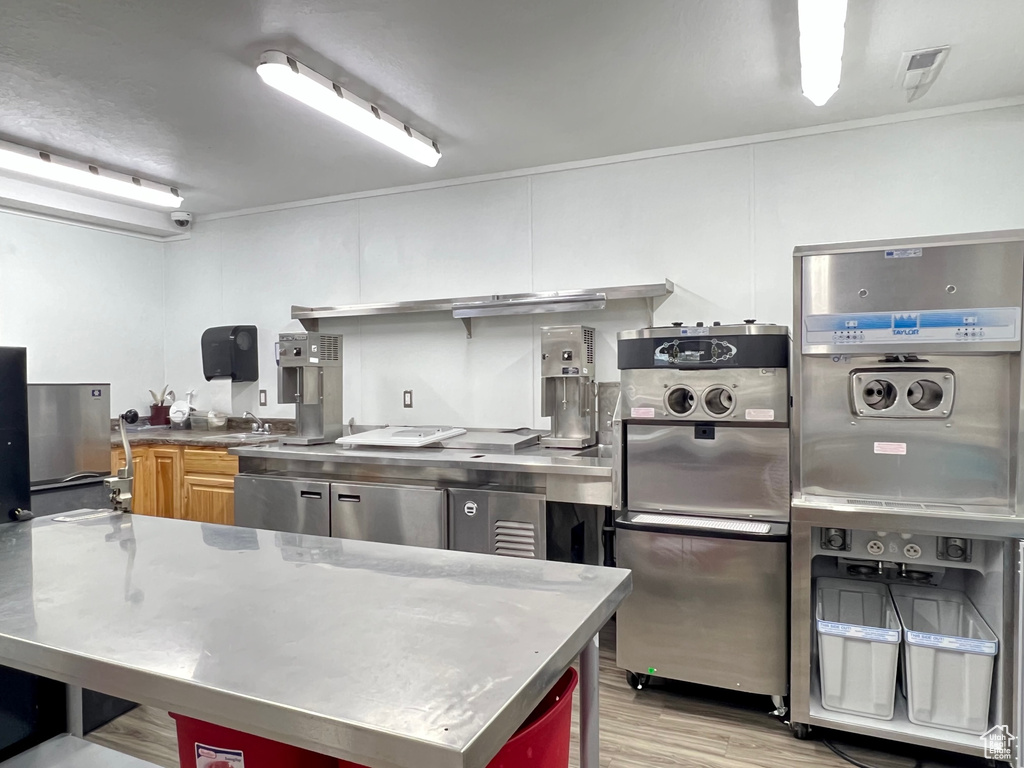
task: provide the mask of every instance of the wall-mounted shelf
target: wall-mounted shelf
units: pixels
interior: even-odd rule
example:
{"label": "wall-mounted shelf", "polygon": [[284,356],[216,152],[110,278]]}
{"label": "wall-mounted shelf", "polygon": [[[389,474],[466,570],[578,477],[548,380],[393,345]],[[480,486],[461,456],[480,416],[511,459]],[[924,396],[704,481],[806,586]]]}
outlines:
{"label": "wall-mounted shelf", "polygon": [[318,330],[320,319],[431,312],[449,312],[465,324],[468,339],[472,337],[472,317],[531,314],[604,309],[608,301],[635,299],[646,299],[649,316],[649,325],[653,325],[654,310],[675,290],[674,282],[667,280],[657,283],[607,287],[591,289],[467,297],[325,307],[292,306],[292,318],[299,320],[308,331]]}

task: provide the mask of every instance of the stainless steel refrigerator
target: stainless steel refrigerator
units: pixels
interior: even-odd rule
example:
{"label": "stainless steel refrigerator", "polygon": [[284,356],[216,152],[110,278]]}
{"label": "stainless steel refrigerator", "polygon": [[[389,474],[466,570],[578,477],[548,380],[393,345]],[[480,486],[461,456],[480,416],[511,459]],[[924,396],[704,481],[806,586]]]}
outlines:
{"label": "stainless steel refrigerator", "polygon": [[[19,467],[16,480],[25,487],[7,505],[30,508],[34,517],[82,509],[110,508],[109,497],[102,480],[110,475],[111,435],[109,384],[32,384],[25,386],[23,369],[20,379],[0,401],[2,413],[17,411],[27,425],[27,444],[13,440],[21,449],[9,459]],[[37,715],[33,735],[39,736],[64,727],[65,687],[45,679],[18,674],[16,680],[23,688],[19,700],[13,700],[13,706],[36,712],[45,709],[44,715]],[[132,702],[83,689],[80,700],[83,731],[87,733],[134,707]],[[7,741],[13,750],[31,745],[23,739],[14,739],[13,733],[6,738],[0,728],[0,749]],[[0,500],[5,500],[6,485],[0,484]],[[0,380],[5,381],[14,374],[0,371]],[[0,706],[0,723],[6,718]],[[0,675],[0,691],[6,681]],[[24,349],[20,361],[24,367]],[[23,724],[17,730],[26,731]]]}
{"label": "stainless steel refrigerator", "polygon": [[28,411],[30,446],[30,474],[32,493],[32,510],[35,515],[45,515],[85,508],[105,508],[110,504],[101,480],[110,474],[111,443],[110,438],[110,385],[105,383],[79,384],[28,384]]}

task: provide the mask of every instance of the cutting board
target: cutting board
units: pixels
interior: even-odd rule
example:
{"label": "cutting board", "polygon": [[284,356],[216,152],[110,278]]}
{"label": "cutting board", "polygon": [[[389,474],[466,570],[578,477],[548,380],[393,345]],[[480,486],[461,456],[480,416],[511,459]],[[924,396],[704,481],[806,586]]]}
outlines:
{"label": "cutting board", "polygon": [[466,429],[443,426],[430,426],[426,427],[386,427],[339,438],[336,443],[345,447],[362,446],[391,447],[423,447],[455,437],[466,433]]}

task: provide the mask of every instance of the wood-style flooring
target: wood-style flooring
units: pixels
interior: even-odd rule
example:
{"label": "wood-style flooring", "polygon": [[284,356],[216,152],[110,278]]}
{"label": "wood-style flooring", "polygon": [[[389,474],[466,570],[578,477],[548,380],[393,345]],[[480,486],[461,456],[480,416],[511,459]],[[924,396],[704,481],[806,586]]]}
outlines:
{"label": "wood-style flooring", "polygon": [[[666,684],[636,692],[626,684],[624,672],[615,666],[613,623],[601,634],[601,768],[659,768],[663,766],[684,766],[688,768],[849,768],[849,764],[837,757],[818,739],[797,741],[783,724],[767,713],[772,707],[768,698],[681,684]],[[91,734],[89,740],[168,768],[179,768],[174,723],[166,713],[141,706]],[[986,763],[949,753],[934,753],[909,746],[858,738],[847,734],[829,733],[835,744],[859,761],[874,768],[980,768]],[[574,699],[572,768],[577,768],[578,695]]]}

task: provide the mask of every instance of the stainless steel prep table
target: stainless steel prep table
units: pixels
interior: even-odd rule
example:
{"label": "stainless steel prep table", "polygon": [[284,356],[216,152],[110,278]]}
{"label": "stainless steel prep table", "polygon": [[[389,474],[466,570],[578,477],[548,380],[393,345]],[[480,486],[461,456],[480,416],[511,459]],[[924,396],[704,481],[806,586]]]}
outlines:
{"label": "stainless steel prep table", "polygon": [[98,513],[0,525],[0,663],[377,768],[483,768],[580,653],[581,664],[581,767],[597,768],[597,633],[632,589],[630,574],[622,570],[286,534],[160,518]]}
{"label": "stainless steel prep table", "polygon": [[555,450],[535,447],[512,453],[479,453],[457,448],[379,449],[348,449],[334,444],[306,446],[272,444],[232,447],[229,452],[240,457],[240,471],[244,473],[264,473],[342,475],[353,480],[385,481],[393,479],[479,484],[497,483],[506,487],[542,492],[552,501],[611,506],[612,459]]}

